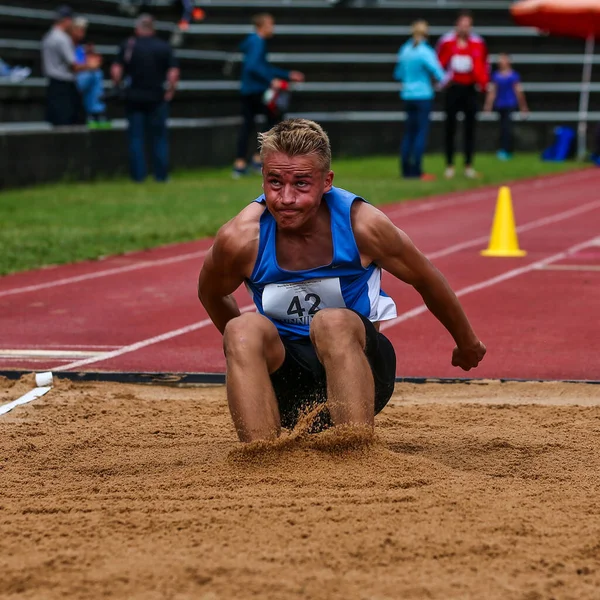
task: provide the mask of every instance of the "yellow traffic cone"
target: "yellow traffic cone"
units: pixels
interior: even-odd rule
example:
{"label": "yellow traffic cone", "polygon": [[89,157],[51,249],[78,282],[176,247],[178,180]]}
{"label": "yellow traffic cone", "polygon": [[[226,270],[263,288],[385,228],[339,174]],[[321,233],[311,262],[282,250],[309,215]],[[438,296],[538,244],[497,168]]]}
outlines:
{"label": "yellow traffic cone", "polygon": [[509,187],[503,186],[499,191],[488,249],[481,252],[482,256],[503,257],[518,257],[525,256],[526,252],[520,249],[517,236],[512,205],[511,194]]}

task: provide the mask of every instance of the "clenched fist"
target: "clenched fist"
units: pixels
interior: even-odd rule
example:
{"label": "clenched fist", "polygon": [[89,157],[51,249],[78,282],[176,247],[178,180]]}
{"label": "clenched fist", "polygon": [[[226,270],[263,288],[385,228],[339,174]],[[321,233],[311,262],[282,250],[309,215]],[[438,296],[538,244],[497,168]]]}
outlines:
{"label": "clenched fist", "polygon": [[486,348],[484,344],[479,341],[474,345],[467,348],[463,348],[455,347],[452,354],[452,365],[457,366],[467,371],[478,366],[478,365],[486,354]]}

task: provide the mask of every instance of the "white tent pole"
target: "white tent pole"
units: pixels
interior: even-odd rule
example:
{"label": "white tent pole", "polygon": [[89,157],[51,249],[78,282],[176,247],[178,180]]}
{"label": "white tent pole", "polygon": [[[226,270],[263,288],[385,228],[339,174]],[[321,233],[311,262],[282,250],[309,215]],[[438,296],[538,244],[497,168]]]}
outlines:
{"label": "white tent pole", "polygon": [[587,151],[587,122],[588,112],[593,59],[595,38],[594,35],[589,35],[586,39],[580,99],[579,110],[578,139],[578,157],[580,160],[585,158]]}

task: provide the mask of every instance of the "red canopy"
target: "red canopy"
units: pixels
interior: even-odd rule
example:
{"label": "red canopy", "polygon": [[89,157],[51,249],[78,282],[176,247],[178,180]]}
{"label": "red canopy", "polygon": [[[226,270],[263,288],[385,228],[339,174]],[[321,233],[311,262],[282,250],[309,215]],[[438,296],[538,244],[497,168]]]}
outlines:
{"label": "red canopy", "polygon": [[520,25],[534,27],[550,34],[586,38],[592,35],[600,37],[600,0],[522,0],[510,6],[511,14],[516,23]]}

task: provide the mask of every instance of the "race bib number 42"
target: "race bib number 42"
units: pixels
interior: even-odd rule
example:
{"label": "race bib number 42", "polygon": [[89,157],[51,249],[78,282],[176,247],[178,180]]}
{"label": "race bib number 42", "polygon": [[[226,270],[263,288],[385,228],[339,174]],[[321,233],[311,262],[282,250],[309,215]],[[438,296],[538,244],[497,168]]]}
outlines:
{"label": "race bib number 42", "polygon": [[270,318],[289,324],[309,324],[316,313],[323,308],[345,308],[345,303],[342,296],[341,287],[339,278],[325,278],[292,283],[269,284],[265,286],[262,297],[263,311]]}

